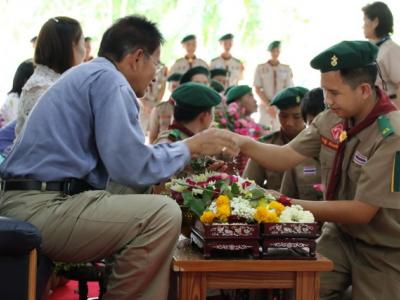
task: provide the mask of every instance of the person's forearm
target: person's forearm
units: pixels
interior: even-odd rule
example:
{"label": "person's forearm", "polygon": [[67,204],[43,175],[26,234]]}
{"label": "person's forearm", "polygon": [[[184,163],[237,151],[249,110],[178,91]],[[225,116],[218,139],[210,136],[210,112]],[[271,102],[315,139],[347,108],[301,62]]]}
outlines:
{"label": "person's forearm", "polygon": [[[314,216],[317,221],[326,221],[345,224],[367,224],[372,218],[375,214],[378,208],[376,208],[371,205],[354,200],[316,201],[293,199],[291,204],[296,204],[301,205],[304,209],[312,212]],[[366,210],[365,207],[369,207]]]}
{"label": "person's forearm", "polygon": [[256,92],[257,94],[260,98],[264,104],[269,105],[270,103],[270,101],[266,95],[261,89],[262,88],[256,88]]}
{"label": "person's forearm", "polygon": [[241,152],[255,161],[266,169],[274,171],[284,171],[292,168],[301,162],[307,158],[299,154],[289,147],[287,146],[279,146],[271,144],[266,144],[258,142],[250,138],[244,137],[242,140],[241,148]]}

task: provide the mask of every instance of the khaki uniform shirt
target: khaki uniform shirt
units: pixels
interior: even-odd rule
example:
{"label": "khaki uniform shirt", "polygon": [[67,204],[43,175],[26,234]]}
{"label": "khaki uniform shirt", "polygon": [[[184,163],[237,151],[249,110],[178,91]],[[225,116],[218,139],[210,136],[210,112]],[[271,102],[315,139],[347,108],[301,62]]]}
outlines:
{"label": "khaki uniform shirt", "polygon": [[178,129],[170,129],[172,130],[167,130],[160,133],[156,141],[155,140],[155,144],[160,143],[170,143],[183,140],[190,137],[190,136],[186,134]]}
{"label": "khaki uniform shirt", "polygon": [[[387,87],[387,93],[389,96],[396,95],[397,84],[400,84],[400,46],[394,42],[390,38],[380,46],[377,58],[377,61],[381,71],[383,79],[386,83]],[[378,75],[377,80],[377,84],[383,89],[382,81]]]}
{"label": "khaki uniform shirt", "polygon": [[153,131],[160,133],[161,133],[168,130],[169,125],[172,123],[174,111],[174,106],[168,101],[164,102],[162,102],[157,105],[153,110],[150,118],[150,122],[149,126],[151,131],[155,130]]}
{"label": "khaki uniform shirt", "polygon": [[321,200],[322,195],[313,188],[314,184],[321,184],[320,164],[318,160],[314,158],[308,158],[306,161],[298,165],[292,169],[285,172],[283,176],[280,192],[292,198],[308,200]]}
{"label": "khaki uniform shirt", "polygon": [[292,76],[292,71],[288,65],[282,64],[278,64],[277,66],[273,66],[269,62],[258,65],[255,72],[254,82],[254,86],[262,88],[265,94],[270,101],[276,94],[276,93],[285,88],[293,86]]}
{"label": "khaki uniform shirt", "polygon": [[180,73],[178,74],[183,74],[190,69],[197,66],[202,66],[208,69],[209,67],[207,63],[203,60],[195,57],[191,63],[187,58],[183,57],[179,59],[172,65],[170,72],[169,73],[169,74]]}
{"label": "khaki uniform shirt", "polygon": [[227,86],[233,86],[238,84],[239,80],[243,79],[242,78],[244,67],[241,61],[238,59],[231,56],[229,59],[225,59],[220,56],[219,57],[212,59],[210,66],[211,71],[213,69],[219,68],[228,70],[229,72],[227,75]]}
{"label": "khaki uniform shirt", "polygon": [[162,89],[164,88],[165,90],[165,86],[167,75],[167,69],[164,65],[164,68],[160,70],[160,71],[156,73],[154,81],[151,81],[149,85],[146,90],[144,97],[141,98],[141,100],[146,107],[148,107],[152,108],[160,101],[161,101],[160,95],[161,91],[163,93]]}
{"label": "khaki uniform shirt", "polygon": [[[380,127],[377,120],[348,141],[345,150],[340,181],[334,198],[341,200],[352,200],[356,199],[376,206],[380,208],[372,220],[367,225],[353,224],[337,225],[346,233],[370,245],[376,245],[396,248],[400,248],[400,194],[399,190],[400,138],[400,111],[387,113],[386,117],[393,129],[393,133],[385,138],[382,132],[384,128]],[[320,157],[322,184],[328,186],[330,174],[332,169],[338,143],[337,124],[344,121],[329,110],[318,115],[310,126],[302,131],[290,144],[293,149],[304,156],[313,157]]]}
{"label": "khaki uniform shirt", "polygon": [[[246,167],[243,173],[243,178],[248,178],[255,181],[258,185],[268,189],[272,189],[278,191],[280,190],[282,180],[283,176],[283,172],[270,171],[266,169],[251,159],[248,162]],[[279,145],[283,145],[287,144],[283,141],[280,130],[259,139],[261,141],[270,144]]]}

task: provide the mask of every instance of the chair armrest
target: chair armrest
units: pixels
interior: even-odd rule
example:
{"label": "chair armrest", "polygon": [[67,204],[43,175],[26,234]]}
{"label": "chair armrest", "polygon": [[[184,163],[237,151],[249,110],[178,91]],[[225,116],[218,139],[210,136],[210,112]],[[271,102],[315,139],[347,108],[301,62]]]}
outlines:
{"label": "chair armrest", "polygon": [[0,217],[0,255],[4,256],[11,255],[23,255],[28,254],[31,250],[35,248],[39,248],[41,243],[41,235],[38,229],[30,223],[9,218],[5,217]]}

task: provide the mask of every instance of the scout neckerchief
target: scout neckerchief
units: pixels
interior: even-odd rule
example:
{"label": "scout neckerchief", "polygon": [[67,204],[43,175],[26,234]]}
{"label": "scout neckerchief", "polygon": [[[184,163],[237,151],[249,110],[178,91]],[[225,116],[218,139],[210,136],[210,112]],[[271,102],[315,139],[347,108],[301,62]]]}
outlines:
{"label": "scout neckerchief", "polygon": [[191,69],[193,67],[193,63],[196,58],[195,54],[193,57],[189,57],[188,55],[185,55],[185,59],[188,61],[189,65],[189,69]]}
{"label": "scout neckerchief", "polygon": [[389,35],[382,38],[377,42],[376,41],[376,46],[379,47],[388,40],[390,40],[390,36]]}
{"label": "scout neckerchief", "polygon": [[281,127],[280,131],[280,135],[283,142],[285,144],[289,143],[290,141],[291,140],[283,130]]}
{"label": "scout neckerchief", "polygon": [[172,124],[167,128],[171,130],[176,129],[182,132],[190,137],[194,135],[194,133],[190,130],[187,128],[182,124],[174,120]]}
{"label": "scout neckerchief", "polygon": [[[273,71],[273,94],[274,96],[277,92],[277,70],[274,68]],[[279,61],[275,62],[272,62],[272,60],[268,60],[268,62],[266,62],[272,66],[275,67],[279,65]]]}
{"label": "scout neckerchief", "polygon": [[344,157],[345,148],[346,144],[349,140],[360,132],[364,129],[372,124],[379,116],[384,115],[390,112],[397,110],[395,106],[391,103],[387,95],[381,89],[377,87],[376,91],[377,91],[378,100],[373,109],[365,119],[355,126],[349,129],[348,119],[344,121],[344,131],[347,131],[347,137],[340,143],[336,153],[328,187],[326,197],[329,200],[333,200],[334,194],[337,187],[340,181],[341,170]]}

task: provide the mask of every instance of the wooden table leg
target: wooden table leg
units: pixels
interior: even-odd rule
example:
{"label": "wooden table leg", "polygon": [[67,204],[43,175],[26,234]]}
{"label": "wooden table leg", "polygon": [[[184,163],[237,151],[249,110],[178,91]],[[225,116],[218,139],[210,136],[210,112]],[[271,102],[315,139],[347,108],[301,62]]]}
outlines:
{"label": "wooden table leg", "polygon": [[205,300],[207,291],[206,286],[206,277],[205,273],[198,272],[181,272],[180,275],[179,290],[180,300]]}
{"label": "wooden table leg", "polygon": [[295,300],[318,300],[319,298],[319,273],[317,272],[297,272],[296,275],[296,288],[295,292],[296,296]]}

